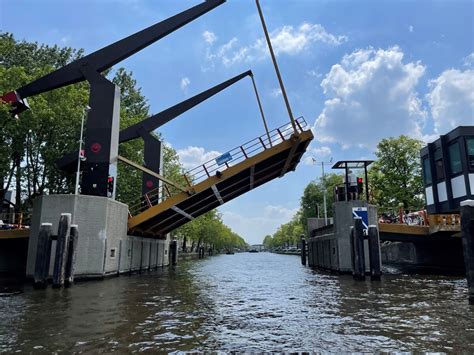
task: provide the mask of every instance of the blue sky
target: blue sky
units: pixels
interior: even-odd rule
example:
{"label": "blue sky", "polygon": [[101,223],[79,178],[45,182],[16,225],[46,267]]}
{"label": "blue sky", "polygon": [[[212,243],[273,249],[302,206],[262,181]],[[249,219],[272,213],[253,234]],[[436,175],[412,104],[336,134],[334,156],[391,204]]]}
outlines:
{"label": "blue sky", "polygon": [[[428,141],[460,124],[474,124],[474,1],[415,1],[261,0],[262,6],[295,117],[303,115],[312,127],[316,138],[296,171],[263,186],[221,207],[224,221],[250,243],[260,242],[266,234],[272,234],[280,224],[287,222],[299,207],[299,200],[306,185],[321,174],[320,167],[313,165],[311,157],[319,161],[372,158],[377,142],[382,138],[406,134]],[[274,128],[287,122],[288,118],[263,38],[263,33],[253,0],[229,0],[219,7],[121,63],[136,78],[154,113],[249,69],[254,72],[269,125]],[[100,0],[43,0],[0,0],[0,30],[14,33],[17,39],[84,48],[86,54],[199,3],[199,0]],[[166,125],[161,131],[166,141],[178,150],[183,162],[190,168],[264,133],[250,79],[244,80]]]}

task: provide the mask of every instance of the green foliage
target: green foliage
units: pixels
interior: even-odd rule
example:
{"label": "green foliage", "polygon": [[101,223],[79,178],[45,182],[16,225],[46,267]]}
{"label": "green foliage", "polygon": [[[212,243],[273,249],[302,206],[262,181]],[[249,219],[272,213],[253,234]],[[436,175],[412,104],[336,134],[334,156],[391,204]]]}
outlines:
{"label": "green foliage", "polygon": [[322,219],[324,216],[324,190],[326,192],[327,217],[333,217],[332,205],[334,201],[334,191],[336,186],[343,183],[343,176],[331,173],[325,175],[325,179],[320,178],[317,182],[315,181],[310,182],[306,187],[300,201],[301,209],[301,224],[305,226],[307,218],[313,218],[318,217],[317,208],[319,208],[319,215]]}
{"label": "green foliage", "polygon": [[[33,198],[44,193],[61,193],[70,192],[73,187],[73,178],[65,175],[56,168],[55,161],[64,153],[77,147],[82,109],[87,101],[87,85],[83,83],[70,86],[29,98],[29,103],[32,109],[22,114],[19,120],[13,119],[9,113],[7,105],[1,105],[0,114],[0,154],[0,179],[2,183],[0,190],[0,198],[3,199],[4,192],[14,184],[26,208],[30,205]],[[11,34],[0,34],[0,92],[8,92],[40,77],[77,58],[82,53],[69,48],[62,48],[16,41]],[[17,212],[21,206],[17,205]]]}
{"label": "green foliage", "polygon": [[[272,248],[283,247],[291,245],[296,245],[300,241],[302,233],[304,235],[304,228],[301,222],[301,217],[300,212],[297,212],[290,222],[281,225],[271,238],[266,238],[268,245],[268,247]],[[267,245],[264,240],[265,247]]]}
{"label": "green foliage", "polygon": [[175,235],[182,239],[186,238],[186,241],[192,241],[191,248],[197,249],[199,246],[204,244],[209,246],[211,245],[218,250],[230,250],[236,248],[242,248],[246,247],[246,242],[223,223],[220,215],[216,210],[212,210],[184,225],[174,232]]}
{"label": "green foliage", "polygon": [[422,207],[424,203],[423,194],[423,186],[421,172],[421,167],[419,153],[423,143],[418,140],[403,135],[397,138],[392,138],[384,139],[378,144],[376,153],[378,160],[374,163],[369,171],[369,182],[370,202],[382,207],[396,207],[403,203],[404,208],[412,208],[417,209]]}

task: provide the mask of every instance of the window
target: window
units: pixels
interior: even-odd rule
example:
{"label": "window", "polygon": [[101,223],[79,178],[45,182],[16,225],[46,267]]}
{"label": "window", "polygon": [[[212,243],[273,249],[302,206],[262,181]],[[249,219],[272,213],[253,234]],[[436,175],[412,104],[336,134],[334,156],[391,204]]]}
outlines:
{"label": "window", "polygon": [[474,171],[474,138],[466,138],[467,152],[468,157],[467,158],[469,169],[472,171]]}
{"label": "window", "polygon": [[455,143],[450,145],[448,149],[449,150],[449,154],[450,168],[451,174],[456,174],[462,172],[462,167],[461,156],[458,142]]}
{"label": "window", "polygon": [[445,179],[444,166],[441,149],[439,149],[439,148],[435,150],[434,155],[435,160],[436,176],[438,181],[443,180]]}
{"label": "window", "polygon": [[429,185],[432,184],[432,176],[431,171],[430,162],[428,157],[424,157],[426,158],[423,158],[423,169],[424,179],[425,185]]}
{"label": "window", "polygon": [[110,258],[113,258],[111,259],[115,258],[116,254],[116,249],[114,248],[115,249],[110,249]]}

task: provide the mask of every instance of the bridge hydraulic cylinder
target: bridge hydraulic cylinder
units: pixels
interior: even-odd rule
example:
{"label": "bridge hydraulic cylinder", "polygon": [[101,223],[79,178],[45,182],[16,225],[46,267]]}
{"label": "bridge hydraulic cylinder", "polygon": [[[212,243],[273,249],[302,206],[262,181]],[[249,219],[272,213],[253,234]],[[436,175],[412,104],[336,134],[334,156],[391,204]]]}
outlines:
{"label": "bridge hydraulic cylinder", "polygon": [[36,257],[34,275],[34,289],[43,289],[47,287],[47,279],[49,270],[51,253],[51,247],[52,241],[51,237],[52,233],[52,223],[43,223],[40,228],[37,247],[36,252]]}
{"label": "bridge hydraulic cylinder", "polygon": [[461,202],[460,210],[461,214],[461,225],[463,245],[464,257],[466,270],[466,274],[469,292],[469,303],[474,305],[474,200],[468,200]]}
{"label": "bridge hydraulic cylinder", "polygon": [[56,247],[55,261],[53,273],[53,288],[59,288],[64,286],[65,278],[66,266],[68,251],[68,244],[70,235],[71,223],[71,213],[63,213],[60,218],[58,232]]}

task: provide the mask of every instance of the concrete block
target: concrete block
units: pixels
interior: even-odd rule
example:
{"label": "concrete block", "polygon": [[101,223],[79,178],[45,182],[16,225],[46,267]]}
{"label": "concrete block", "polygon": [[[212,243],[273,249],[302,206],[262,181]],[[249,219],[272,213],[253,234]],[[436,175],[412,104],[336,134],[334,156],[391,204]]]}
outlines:
{"label": "concrete block", "polygon": [[[33,213],[26,274],[30,277],[33,275],[36,256],[37,238],[41,223],[52,223],[54,235],[57,231],[60,213],[72,213],[72,223],[78,225],[79,234],[75,274],[76,278],[101,277],[118,271],[118,253],[121,240],[126,239],[128,215],[128,208],[125,204],[103,197],[80,195],[44,195],[34,200],[33,207]],[[52,254],[54,256],[56,243],[53,243]],[[115,248],[115,253],[110,251]]]}

